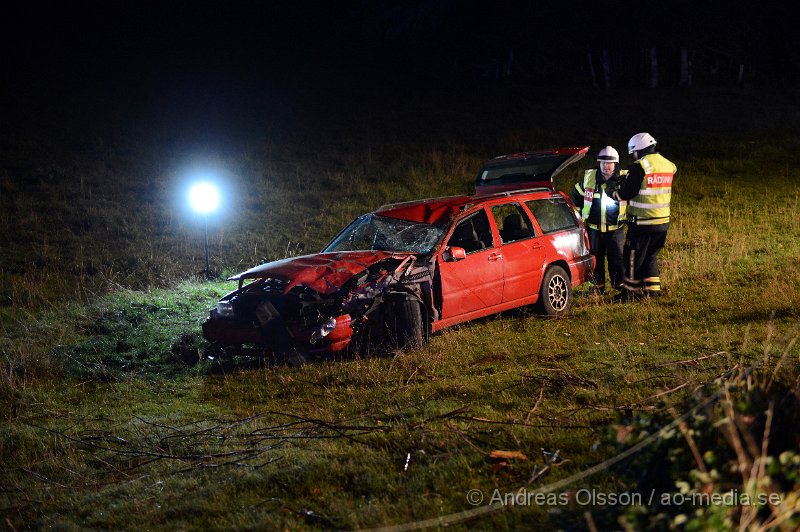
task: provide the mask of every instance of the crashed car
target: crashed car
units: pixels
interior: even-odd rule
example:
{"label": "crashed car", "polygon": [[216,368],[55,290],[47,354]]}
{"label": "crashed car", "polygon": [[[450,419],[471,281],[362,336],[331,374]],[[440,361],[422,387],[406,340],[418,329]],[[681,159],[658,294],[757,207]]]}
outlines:
{"label": "crashed car", "polygon": [[450,326],[517,307],[536,304],[545,315],[560,316],[570,311],[573,287],[586,282],[594,265],[586,233],[567,195],[545,187],[517,191],[430,199],[387,205],[359,217],[342,230],[320,253],[275,261],[258,266],[229,278],[238,282],[238,288],[221,299],[203,325],[203,334],[212,345],[235,350],[258,351],[294,357],[389,345],[392,349],[423,345],[431,334]]}

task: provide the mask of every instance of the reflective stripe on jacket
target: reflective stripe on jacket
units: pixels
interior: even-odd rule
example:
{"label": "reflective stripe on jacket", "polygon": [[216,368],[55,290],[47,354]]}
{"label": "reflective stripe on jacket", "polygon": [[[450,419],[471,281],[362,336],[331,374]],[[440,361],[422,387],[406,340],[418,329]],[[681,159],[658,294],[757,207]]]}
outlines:
{"label": "reflective stripe on jacket", "polygon": [[[614,200],[606,192],[606,182],[597,184],[597,168],[586,171],[582,180],[577,183],[575,188],[579,195],[583,197],[583,204],[580,210],[581,217],[587,227],[603,232],[612,231],[620,228],[625,219],[626,207],[627,202]],[[623,170],[620,175],[626,175],[627,171]]]}
{"label": "reflective stripe on jacket", "polygon": [[628,201],[628,214],[636,219],[636,225],[655,225],[669,223],[672,181],[677,169],[673,163],[658,153],[650,153],[636,161],[642,168],[645,174],[640,187],[639,193]]}

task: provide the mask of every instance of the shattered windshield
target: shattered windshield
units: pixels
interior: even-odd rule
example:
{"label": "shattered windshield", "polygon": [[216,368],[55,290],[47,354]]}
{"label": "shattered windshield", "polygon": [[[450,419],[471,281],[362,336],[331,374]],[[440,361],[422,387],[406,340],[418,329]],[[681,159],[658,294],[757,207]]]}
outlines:
{"label": "shattered windshield", "polygon": [[370,214],[366,214],[356,219],[347,227],[329,244],[322,251],[326,252],[368,250],[395,251],[421,253],[429,253],[440,238],[444,228],[429,224],[391,218]]}

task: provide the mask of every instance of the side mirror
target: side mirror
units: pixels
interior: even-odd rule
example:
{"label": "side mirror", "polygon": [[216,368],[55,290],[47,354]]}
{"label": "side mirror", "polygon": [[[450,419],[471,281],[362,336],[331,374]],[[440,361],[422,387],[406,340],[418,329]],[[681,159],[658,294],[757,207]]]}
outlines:
{"label": "side mirror", "polygon": [[466,252],[464,248],[452,246],[447,249],[443,255],[444,260],[447,262],[459,261],[466,258]]}

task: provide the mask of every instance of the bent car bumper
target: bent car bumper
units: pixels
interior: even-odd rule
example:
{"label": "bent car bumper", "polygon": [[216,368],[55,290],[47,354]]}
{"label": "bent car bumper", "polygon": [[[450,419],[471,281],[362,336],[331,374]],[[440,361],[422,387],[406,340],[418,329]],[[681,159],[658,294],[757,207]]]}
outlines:
{"label": "bent car bumper", "polygon": [[228,346],[249,344],[263,347],[266,351],[281,351],[287,344],[294,344],[311,354],[341,351],[349,345],[353,335],[352,320],[349,314],[342,315],[335,318],[335,327],[323,335],[319,334],[320,327],[302,327],[295,323],[288,323],[274,324],[270,327],[262,328],[230,318],[219,317],[214,309],[209,318],[202,324],[203,336],[210,342]]}
{"label": "bent car bumper", "polygon": [[595,265],[595,257],[592,255],[586,255],[576,260],[570,264],[570,274],[572,281],[572,287],[574,288],[590,279]]}

